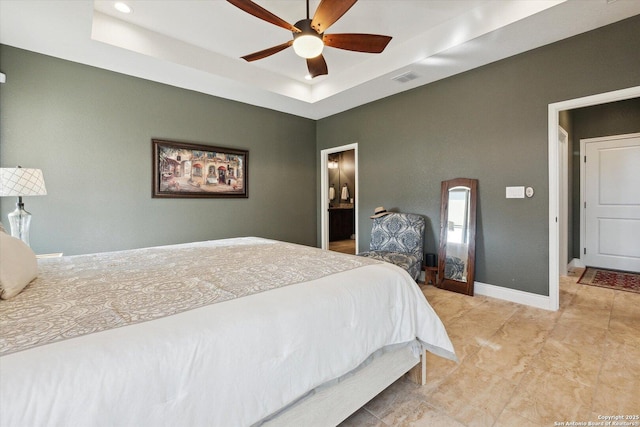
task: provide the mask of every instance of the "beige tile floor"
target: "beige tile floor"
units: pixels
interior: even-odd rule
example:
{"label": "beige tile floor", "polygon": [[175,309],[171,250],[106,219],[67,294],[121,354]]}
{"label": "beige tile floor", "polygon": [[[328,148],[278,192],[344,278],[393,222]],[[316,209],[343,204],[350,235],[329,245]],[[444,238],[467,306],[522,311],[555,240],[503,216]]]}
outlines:
{"label": "beige tile floor", "polygon": [[576,270],[560,280],[560,311],[552,312],[481,296],[469,297],[441,290],[430,285],[421,287],[428,300],[445,324],[460,360],[459,364],[429,354],[427,384],[420,387],[403,377],[342,423],[340,427],[363,426],[555,426],[572,422],[597,423],[600,415],[640,415],[640,294],[576,284],[582,270]]}

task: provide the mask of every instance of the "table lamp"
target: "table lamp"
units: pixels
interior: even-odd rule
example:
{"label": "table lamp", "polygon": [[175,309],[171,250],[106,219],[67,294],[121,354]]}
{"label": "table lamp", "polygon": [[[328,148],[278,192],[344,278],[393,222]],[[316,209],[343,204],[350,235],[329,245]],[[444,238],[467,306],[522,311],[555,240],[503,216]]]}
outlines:
{"label": "table lamp", "polygon": [[0,168],[0,196],[11,196],[18,197],[17,207],[14,211],[8,214],[11,231],[11,235],[20,239],[29,246],[29,229],[32,215],[24,209],[23,196],[34,196],[47,194],[42,172],[40,169],[24,168],[19,166],[15,168]]}

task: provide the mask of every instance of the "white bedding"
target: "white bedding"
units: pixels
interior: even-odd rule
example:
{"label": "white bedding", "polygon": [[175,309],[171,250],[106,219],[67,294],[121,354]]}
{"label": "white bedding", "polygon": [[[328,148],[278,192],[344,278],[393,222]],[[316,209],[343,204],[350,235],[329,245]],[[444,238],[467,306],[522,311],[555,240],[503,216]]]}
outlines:
{"label": "white bedding", "polygon": [[[357,367],[370,355],[384,346],[414,341],[428,350],[447,358],[455,359],[454,350],[442,324],[411,277],[401,269],[387,263],[374,263],[284,287],[193,309],[169,316],[63,340],[3,355],[0,359],[0,425],[7,427],[46,426],[247,426],[255,424],[322,384],[343,375]],[[266,239],[245,238],[218,241],[216,245],[257,244],[274,244]]]}

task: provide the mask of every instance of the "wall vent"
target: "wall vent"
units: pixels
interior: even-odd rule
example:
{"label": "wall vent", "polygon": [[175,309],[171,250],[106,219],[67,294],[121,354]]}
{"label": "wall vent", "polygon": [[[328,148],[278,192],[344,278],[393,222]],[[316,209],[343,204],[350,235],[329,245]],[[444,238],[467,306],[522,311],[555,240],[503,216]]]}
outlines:
{"label": "wall vent", "polygon": [[409,71],[392,78],[390,79],[401,83],[405,83],[418,78],[420,76],[413,71]]}

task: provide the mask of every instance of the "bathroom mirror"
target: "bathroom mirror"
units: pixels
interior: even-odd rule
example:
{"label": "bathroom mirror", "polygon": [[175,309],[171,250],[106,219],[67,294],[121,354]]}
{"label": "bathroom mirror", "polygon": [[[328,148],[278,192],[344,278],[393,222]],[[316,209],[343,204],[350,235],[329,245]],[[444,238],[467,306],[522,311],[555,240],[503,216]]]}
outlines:
{"label": "bathroom mirror", "polygon": [[438,271],[438,280],[437,287],[452,291],[469,295],[473,295],[474,289],[475,237],[476,227],[476,204],[478,179],[458,178],[441,182],[441,225]]}

